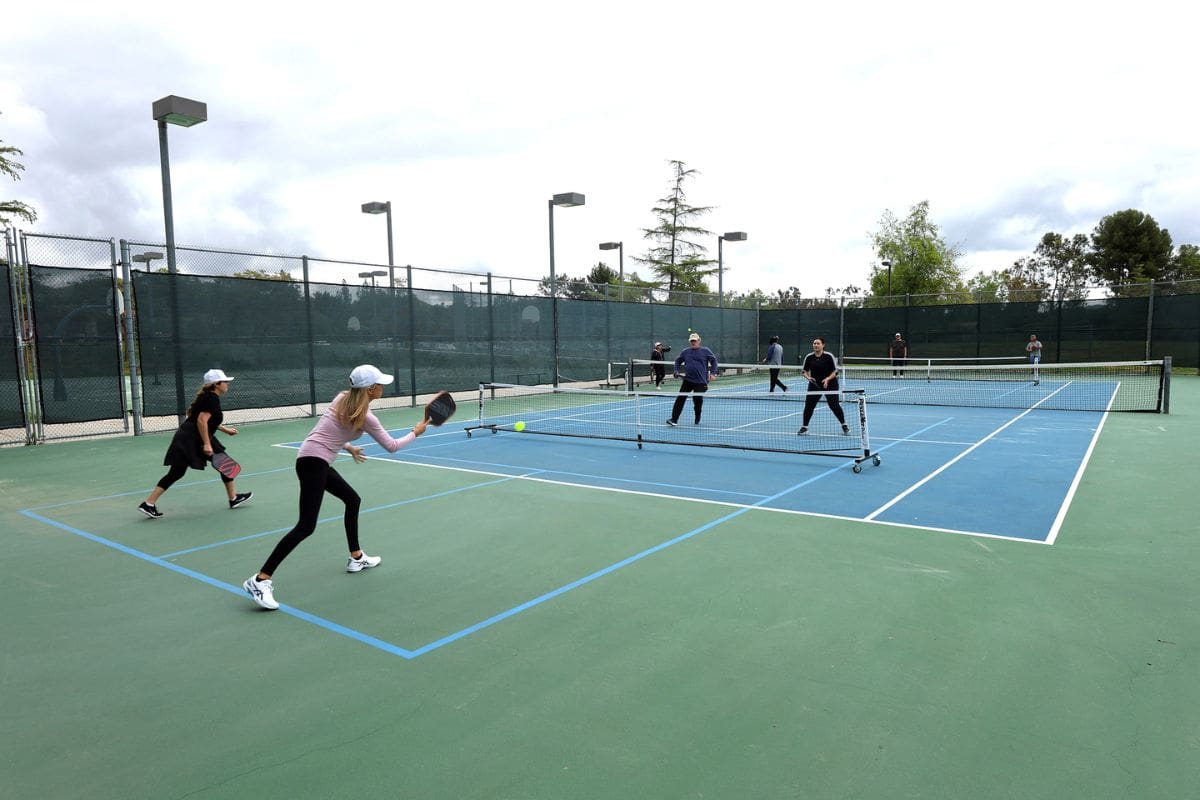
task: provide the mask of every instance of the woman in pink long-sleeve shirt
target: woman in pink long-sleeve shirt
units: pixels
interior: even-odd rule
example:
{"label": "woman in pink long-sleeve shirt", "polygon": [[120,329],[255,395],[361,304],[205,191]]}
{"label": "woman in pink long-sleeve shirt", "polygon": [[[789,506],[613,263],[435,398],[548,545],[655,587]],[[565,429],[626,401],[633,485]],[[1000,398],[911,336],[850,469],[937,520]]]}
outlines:
{"label": "woman in pink long-sleeve shirt", "polygon": [[298,522],[278,543],[260,570],[245,581],[243,587],[257,604],[266,609],[276,609],[280,606],[273,596],[272,576],[280,564],[300,542],[313,533],[317,524],[324,494],[327,492],[345,503],[345,530],[350,553],[346,568],[347,572],[354,573],[376,566],[381,562],[381,557],[368,555],[359,548],[358,535],[359,496],[332,465],[339,451],[344,448],[358,464],[366,460],[361,447],[350,444],[365,432],[389,452],[395,452],[410,443],[427,429],[427,420],[419,421],[410,433],[399,439],[392,438],[369,409],[369,402],[383,396],[383,386],[393,382],[393,376],[385,374],[372,365],[362,365],[353,370],[350,377],[351,389],[338,395],[300,447],[295,467],[300,485],[300,514]]}

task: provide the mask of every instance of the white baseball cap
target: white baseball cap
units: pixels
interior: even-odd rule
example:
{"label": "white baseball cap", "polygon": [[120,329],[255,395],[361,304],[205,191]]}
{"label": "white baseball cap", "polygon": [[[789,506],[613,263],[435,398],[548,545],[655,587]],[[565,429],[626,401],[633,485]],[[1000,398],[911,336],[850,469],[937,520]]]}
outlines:
{"label": "white baseball cap", "polygon": [[376,384],[387,385],[392,383],[395,378],[391,375],[387,375],[373,365],[365,364],[357,367],[350,373],[350,384],[352,388],[368,388]]}
{"label": "white baseball cap", "polygon": [[203,377],[203,383],[206,385],[220,382],[233,381],[232,377],[225,374],[220,368],[207,370]]}
{"label": "white baseball cap", "polygon": [[689,341],[699,341],[701,338],[699,334],[694,332],[689,336]]}

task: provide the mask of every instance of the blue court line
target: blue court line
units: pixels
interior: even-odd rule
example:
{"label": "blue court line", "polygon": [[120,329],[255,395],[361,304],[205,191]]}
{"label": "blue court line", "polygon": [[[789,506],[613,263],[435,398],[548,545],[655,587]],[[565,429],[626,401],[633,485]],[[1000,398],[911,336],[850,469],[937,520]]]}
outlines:
{"label": "blue court line", "polygon": [[[119,543],[48,518],[24,508],[18,512],[27,517],[68,532],[147,562],[167,569],[246,599],[246,590],[186,568]],[[392,654],[410,659],[415,656],[411,651],[286,605],[281,604],[278,610],[326,629]]]}
{"label": "blue court line", "polygon": [[[647,549],[540,596],[413,650],[403,648],[282,603],[278,610],[338,634],[383,651],[409,660],[442,647],[518,614],[667,548],[696,536],[751,510],[762,506],[851,465],[849,460],[753,504],[742,507],[663,543]],[[28,517],[143,560],[240,596],[244,596],[244,590],[165,560],[127,546],[34,513],[30,508],[19,512]],[[913,433],[914,437],[951,419],[947,418]],[[478,485],[488,485],[515,479],[522,476],[512,476]],[[415,501],[406,500],[385,507],[393,507]],[[885,449],[904,440],[899,440],[880,449]],[[442,494],[450,494],[464,489],[457,489]]]}
{"label": "blue court line", "polygon": [[654,546],[574,581],[493,616],[480,622],[413,650],[413,657],[419,656],[486,628],[515,615],[598,579],[618,569],[629,565],[674,545],[692,538],[736,517],[849,466],[849,462],[823,472],[773,495],[762,499],[751,506],[745,506],[669,540]]}
{"label": "blue court line", "polygon": [[[542,470],[535,470],[524,475],[507,476],[495,480],[478,483],[441,492],[360,510],[360,514],[367,514],[427,500],[434,499],[478,488],[484,487],[538,474]],[[186,549],[160,555],[158,558],[166,559],[240,542],[289,531],[292,526],[288,526]],[[318,519],[318,525],[343,520],[344,514]]]}

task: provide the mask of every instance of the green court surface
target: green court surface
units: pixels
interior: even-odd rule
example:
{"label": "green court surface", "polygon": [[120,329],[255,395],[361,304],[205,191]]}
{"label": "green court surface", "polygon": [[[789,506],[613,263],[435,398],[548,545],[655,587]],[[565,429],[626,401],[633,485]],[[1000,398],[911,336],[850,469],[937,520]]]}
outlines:
{"label": "green court surface", "polygon": [[[212,471],[193,472],[159,501],[166,519],[147,521],[135,507],[158,477],[169,434],[0,450],[0,711],[0,798],[932,798],[1194,798],[1200,785],[1200,616],[1197,612],[1200,377],[1176,376],[1169,414],[1110,415],[1055,543],[1050,546],[755,509],[731,516],[729,506],[382,461],[338,466],[363,497],[362,546],[385,560],[377,570],[347,575],[340,521],[324,522],[276,574],[278,599],[332,625],[396,645],[392,653],[296,614],[261,611],[233,588],[257,568],[296,514],[295,450],[272,446],[304,438],[313,420],[247,425],[225,443],[246,469],[237,486],[256,492],[250,504],[231,513]],[[391,429],[412,425],[414,410],[380,412]],[[691,536],[603,574],[604,569],[691,532]],[[528,607],[521,606],[587,576],[595,578]],[[754,454],[701,454],[736,464]],[[341,505],[329,498],[322,516],[340,516]],[[998,469],[997,482],[1023,480]]]}

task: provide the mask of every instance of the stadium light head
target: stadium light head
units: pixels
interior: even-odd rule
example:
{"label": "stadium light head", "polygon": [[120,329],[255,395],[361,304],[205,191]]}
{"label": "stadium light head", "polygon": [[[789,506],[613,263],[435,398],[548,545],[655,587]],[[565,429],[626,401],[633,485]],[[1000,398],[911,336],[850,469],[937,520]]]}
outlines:
{"label": "stadium light head", "polygon": [[551,201],[554,206],[569,207],[581,206],[585,204],[585,195],[573,192],[554,194]]}
{"label": "stadium light head", "polygon": [[362,204],[361,209],[363,213],[372,214],[378,214],[385,213],[389,210],[390,202],[370,202]]}
{"label": "stadium light head", "polygon": [[132,256],[132,261],[139,263],[144,263],[149,264],[156,260],[160,260],[164,258],[164,254],[162,252],[150,251],[144,253]]}
{"label": "stadium light head", "polygon": [[189,127],[207,121],[207,107],[205,103],[171,95],[155,101],[152,105],[152,115],[155,120],[162,121],[184,127]]}
{"label": "stadium light head", "polygon": [[723,234],[722,238],[727,241],[743,241],[747,240],[747,232],[736,231],[734,232],[728,232]]}
{"label": "stadium light head", "polygon": [[599,244],[599,250],[610,250],[619,249],[622,243],[616,242],[607,242]]}

